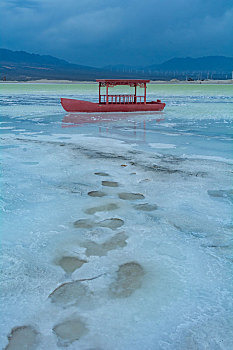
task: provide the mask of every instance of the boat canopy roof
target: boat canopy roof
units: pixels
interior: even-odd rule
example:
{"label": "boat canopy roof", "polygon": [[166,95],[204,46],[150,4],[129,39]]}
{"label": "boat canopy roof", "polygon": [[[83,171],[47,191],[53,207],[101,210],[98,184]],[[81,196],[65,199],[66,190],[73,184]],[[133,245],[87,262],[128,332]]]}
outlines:
{"label": "boat canopy roof", "polygon": [[151,80],[135,79],[98,79],[96,80],[100,85],[104,86],[109,85],[107,86],[125,85],[136,86],[140,86],[143,84],[149,83],[150,81]]}

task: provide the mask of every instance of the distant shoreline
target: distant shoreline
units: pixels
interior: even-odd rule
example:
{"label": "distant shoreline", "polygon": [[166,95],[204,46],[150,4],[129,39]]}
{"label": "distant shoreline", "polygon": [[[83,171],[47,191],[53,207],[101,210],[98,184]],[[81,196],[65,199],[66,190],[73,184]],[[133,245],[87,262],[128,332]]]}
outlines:
{"label": "distant shoreline", "polygon": [[[213,85],[224,85],[233,84],[233,80],[232,79],[224,80],[203,80],[183,81],[175,79],[173,79],[169,81],[164,81],[158,80],[160,81],[155,81],[151,80],[149,84],[169,84],[173,85],[178,84],[185,84],[190,85],[195,84],[195,85],[199,84],[208,85],[208,84]],[[39,79],[41,80],[21,81],[0,81],[0,84],[52,84],[91,84],[95,83],[98,84],[94,81],[81,81],[63,80],[59,80]]]}

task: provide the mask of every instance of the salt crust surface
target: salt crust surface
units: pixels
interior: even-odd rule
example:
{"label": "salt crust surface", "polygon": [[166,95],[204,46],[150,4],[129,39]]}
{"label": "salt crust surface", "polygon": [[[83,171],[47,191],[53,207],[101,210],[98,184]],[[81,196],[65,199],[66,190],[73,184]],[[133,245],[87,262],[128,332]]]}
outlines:
{"label": "salt crust surface", "polygon": [[[120,166],[121,161],[117,160],[109,168],[109,160],[103,158],[101,170],[108,164],[108,173],[114,172],[113,180],[120,179],[126,188],[134,193],[135,187],[145,194],[146,202],[153,203],[155,199],[161,209],[158,214],[151,216],[138,215],[138,211],[127,201],[120,201],[117,196],[119,188],[111,188],[106,197],[119,206],[117,216],[125,219],[124,229],[129,237],[127,245],[123,251],[117,249],[109,251],[106,256],[85,255],[86,246],[82,248],[82,243],[87,239],[103,245],[112,235],[107,227],[103,233],[100,228],[97,230],[81,232],[81,236],[75,231],[68,232],[72,226],[68,224],[86,213],[77,197],[77,210],[71,209],[72,203],[66,209],[57,223],[52,219],[54,227],[50,224],[45,231],[49,230],[52,239],[46,250],[48,255],[53,256],[54,241],[57,242],[57,248],[63,252],[75,253],[79,258],[88,258],[88,262],[74,272],[74,279],[90,278],[101,275],[97,280],[83,282],[85,287],[94,293],[90,300],[82,300],[77,310],[78,314],[87,318],[88,333],[79,340],[80,348],[84,350],[86,345],[102,347],[109,343],[104,334],[110,334],[114,340],[113,323],[108,320],[110,314],[118,325],[118,337],[120,331],[121,339],[118,343],[118,348],[123,349],[127,344],[127,337],[130,342],[130,346],[138,347],[133,341],[134,336],[142,349],[142,340],[138,335],[139,330],[147,340],[147,345],[154,342],[151,336],[152,329],[155,338],[159,339],[159,334],[162,329],[166,333],[167,328],[174,329],[176,322],[181,322],[182,313],[186,313],[187,320],[193,314],[197,300],[203,311],[203,320],[210,317],[208,309],[214,300],[212,293],[217,297],[215,281],[218,277],[218,285],[224,282],[224,260],[218,268],[214,261],[215,253],[210,251],[210,256],[206,255],[204,247],[199,246],[207,243],[218,246],[218,231],[214,218],[211,214],[212,208],[207,208],[205,203],[207,199],[203,192],[202,202],[198,202],[197,212],[192,212],[192,218],[185,217],[186,213],[191,213],[189,207],[191,203],[195,204],[195,195],[200,199],[199,193],[192,185],[198,182],[202,184],[203,189],[211,187],[211,180],[214,188],[216,167],[211,161],[203,163],[193,160],[186,165],[182,163],[179,169],[185,172],[166,174],[161,178],[161,174],[151,170],[147,171],[145,177],[143,168],[132,166],[127,169]],[[141,264],[145,273],[138,291],[134,293],[125,301],[121,298],[117,301],[108,294],[119,280],[116,274],[120,264],[126,263],[131,260]],[[43,293],[44,307],[38,308],[37,315],[41,319],[40,332],[48,334],[50,347],[58,346],[57,340],[50,336],[49,330],[54,326],[54,320],[62,323],[63,315],[67,317],[76,310],[70,303],[68,308],[63,309],[64,302],[63,297],[58,305],[63,312],[46,302],[46,297],[49,293],[48,272],[59,276],[60,272],[52,272],[51,267],[44,262],[46,282],[48,286]],[[88,199],[87,192],[97,185],[101,190],[101,182],[93,175],[96,168],[95,160],[88,159],[90,168],[81,170],[86,174],[91,174],[85,177],[87,185],[81,183],[80,187],[86,201],[85,208],[93,208],[93,199]],[[51,154],[50,159],[37,158],[41,166],[48,169],[48,164],[52,162],[50,180],[61,159],[52,151],[58,144],[40,144],[39,148],[35,145],[39,149],[35,152],[41,155],[42,148]],[[72,146],[68,145],[63,158],[67,165],[72,163],[76,150],[69,151]],[[74,175],[75,165],[69,171],[69,180],[65,186],[58,186],[63,192],[73,188],[69,184]],[[174,198],[173,191],[168,192],[166,178],[173,175],[173,183],[176,200],[170,201],[169,197]],[[205,176],[185,175],[187,170],[197,172],[208,173],[208,182]],[[187,334],[185,344],[199,343],[203,342],[203,338],[199,341]],[[109,218],[109,213],[97,212],[97,222]],[[165,314],[176,313],[176,319],[165,324]],[[137,326],[128,338],[125,329],[136,322]],[[127,313],[124,311],[124,322],[120,315],[116,317],[121,309],[123,313],[125,302],[127,302]],[[148,166],[150,155],[143,154],[143,164]],[[84,159],[87,165],[87,158],[78,151],[80,164]],[[33,308],[31,317],[26,320],[35,323]],[[130,175],[133,167],[136,171],[136,179]],[[189,206],[182,208],[184,197]],[[159,317],[160,325],[157,332],[156,321]],[[169,345],[160,345],[161,349],[169,349]],[[68,222],[64,215],[70,209]],[[35,176],[38,170],[34,171],[30,168],[31,175]],[[190,301],[189,289],[192,290],[192,301]],[[49,316],[42,308],[50,309]],[[62,206],[71,198],[69,194]],[[206,215],[201,215],[202,205]],[[203,264],[208,267],[205,272],[202,268]],[[185,271],[180,270],[180,266],[186,266]],[[73,242],[69,248],[69,241],[72,237]],[[140,181],[149,177],[151,181]],[[195,246],[200,248],[194,254]],[[45,346],[42,339],[41,350]],[[179,315],[177,308],[183,310]],[[56,231],[62,236],[57,240],[58,237]],[[206,222],[206,216],[212,218]],[[95,200],[102,202],[102,197]],[[137,311],[133,309],[137,303]],[[70,349],[74,348],[71,341]],[[221,166],[218,171],[224,171]],[[182,345],[177,345],[178,350]],[[202,287],[198,284],[202,281]],[[182,344],[178,340],[173,341]],[[142,159],[139,154],[138,160]],[[151,330],[148,334],[147,328]],[[175,333],[173,329],[172,338]],[[67,157],[68,153],[72,158]],[[133,229],[131,224],[133,220]],[[59,240],[61,245],[59,249]]]}
{"label": "salt crust surface", "polygon": [[[160,153],[151,152],[133,139],[118,140],[117,128],[110,137],[91,137],[92,131],[85,128],[85,135],[68,133],[42,134],[40,128],[49,126],[44,112],[38,107],[36,129],[23,135],[5,130],[2,144],[11,146],[4,155],[4,180],[5,191],[0,203],[4,211],[3,223],[3,251],[1,345],[5,347],[12,328],[27,325],[33,328],[38,336],[38,350],[58,349],[65,344],[67,349],[125,349],[148,350],[156,348],[160,350],[213,349],[229,350],[233,348],[231,275],[232,249],[231,197],[232,177],[229,152],[219,153],[219,143],[208,153],[208,144],[204,135],[191,141],[201,153],[194,152],[185,135],[175,121],[164,126],[172,138],[172,143],[167,138],[164,143],[177,145]],[[114,231],[108,227],[76,228],[73,222],[84,218],[98,223],[112,217],[120,219],[125,223]],[[80,288],[61,294],[54,303],[49,296],[63,285],[70,286],[75,280],[87,292],[80,300],[72,299],[73,292],[80,294]],[[64,256],[69,256],[85,261],[81,267],[73,269],[66,271],[56,263]],[[27,113],[31,107],[31,122],[35,114],[35,105],[19,109],[19,105],[12,107],[11,113],[22,113],[20,121],[28,122]],[[122,192],[143,194],[146,198],[139,201],[121,200],[118,195]],[[107,178],[94,175],[101,172],[109,174],[109,180],[121,184],[119,188],[103,187],[101,181]],[[113,211],[104,210],[89,214],[85,210],[105,207],[109,202],[119,207]],[[90,197],[87,192],[104,190],[106,197]],[[210,116],[217,121],[210,103],[207,109],[203,109],[206,118]],[[142,211],[135,207],[144,204],[155,206],[153,211]],[[126,280],[121,266],[131,266],[126,272],[130,277]],[[227,109],[222,108],[221,118],[227,117]],[[159,135],[155,127],[156,142],[162,143]],[[175,107],[170,106],[167,113],[175,113]],[[183,101],[185,114],[190,106]],[[195,126],[203,131],[200,120]],[[59,123],[51,119],[53,127]],[[54,107],[50,106],[47,110],[54,112]],[[130,274],[131,268],[135,267],[135,271]],[[141,129],[140,136],[145,132]]]}

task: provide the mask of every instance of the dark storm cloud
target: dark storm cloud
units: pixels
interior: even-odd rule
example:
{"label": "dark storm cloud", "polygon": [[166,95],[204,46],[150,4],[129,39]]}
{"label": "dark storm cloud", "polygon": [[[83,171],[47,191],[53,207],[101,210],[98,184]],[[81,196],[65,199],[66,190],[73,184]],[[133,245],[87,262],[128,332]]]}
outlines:
{"label": "dark storm cloud", "polygon": [[2,0],[0,5],[1,17],[1,47],[40,53],[48,53],[77,63],[101,66],[101,65],[122,63],[138,65],[144,65],[151,64],[168,59],[175,56],[184,56],[222,55],[233,56],[233,2],[226,0],[152,0],[130,0],[126,1],[120,0],[31,0]]}

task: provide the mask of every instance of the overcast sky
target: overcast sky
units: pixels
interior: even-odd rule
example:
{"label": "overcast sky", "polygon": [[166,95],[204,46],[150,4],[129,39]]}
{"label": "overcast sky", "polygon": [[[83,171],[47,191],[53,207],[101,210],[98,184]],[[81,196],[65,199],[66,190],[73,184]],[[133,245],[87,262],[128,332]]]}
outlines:
{"label": "overcast sky", "polygon": [[96,66],[102,66],[111,64],[148,65],[162,62],[168,59],[175,57],[218,55],[233,56],[233,0],[80,0],[0,0],[0,47],[15,50],[22,50],[34,53],[53,55],[75,63]]}

